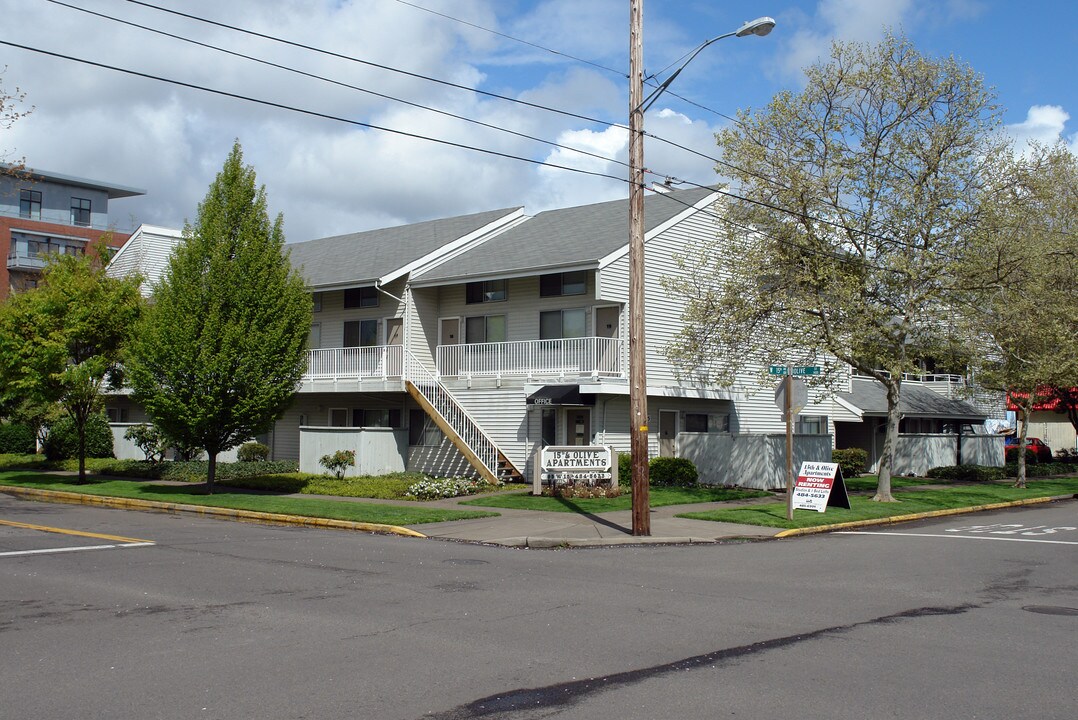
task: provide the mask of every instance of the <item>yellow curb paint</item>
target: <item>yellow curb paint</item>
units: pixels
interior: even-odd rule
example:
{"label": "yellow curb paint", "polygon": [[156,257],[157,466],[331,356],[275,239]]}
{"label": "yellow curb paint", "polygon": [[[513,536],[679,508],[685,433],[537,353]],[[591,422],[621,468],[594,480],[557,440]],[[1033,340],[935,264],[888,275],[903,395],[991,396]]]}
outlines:
{"label": "yellow curb paint", "polygon": [[31,524],[12,521],[0,520],[0,525],[46,532],[99,539],[109,540],[122,543],[152,543],[152,541],[98,533]]}
{"label": "yellow curb paint", "polygon": [[221,508],[83,494],[56,490],[42,490],[12,486],[0,486],[0,492],[18,497],[63,503],[102,506],[123,509],[139,509],[173,513],[190,513],[206,516],[233,518],[238,520],[266,524],[328,528],[392,534],[409,537],[427,538],[426,535],[404,527],[391,525],[268,513],[227,508]]}
{"label": "yellow curb paint", "polygon": [[776,534],[775,538],[782,538],[869,526],[882,525],[963,514],[1029,505],[1040,504],[1075,497],[1070,495],[1050,496],[974,506],[955,508],[881,518],[803,528],[789,529]]}

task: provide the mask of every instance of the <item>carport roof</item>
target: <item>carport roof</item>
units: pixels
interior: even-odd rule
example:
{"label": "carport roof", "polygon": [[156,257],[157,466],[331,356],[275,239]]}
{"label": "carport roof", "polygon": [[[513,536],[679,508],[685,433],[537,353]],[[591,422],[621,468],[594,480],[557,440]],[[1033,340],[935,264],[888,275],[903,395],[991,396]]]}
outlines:
{"label": "carport roof", "polygon": [[[904,383],[901,388],[899,408],[904,417],[914,417],[983,421],[988,416],[967,403],[959,400],[951,399],[923,386]],[[839,397],[859,409],[863,416],[886,416],[887,412],[886,390],[881,382],[855,379],[852,384],[852,391],[848,393],[836,393]]]}

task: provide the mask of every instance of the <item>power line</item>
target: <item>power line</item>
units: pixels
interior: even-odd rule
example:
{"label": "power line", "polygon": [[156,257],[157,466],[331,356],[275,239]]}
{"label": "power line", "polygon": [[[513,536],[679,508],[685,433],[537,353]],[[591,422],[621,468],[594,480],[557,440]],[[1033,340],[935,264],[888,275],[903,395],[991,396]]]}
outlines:
{"label": "power line", "polygon": [[294,68],[173,33],[151,27],[70,4],[61,0],[47,0],[47,2],[115,22],[251,61],[288,72],[364,93],[473,124],[576,153],[627,167],[627,163],[605,157],[595,153],[523,133],[447,111],[432,107]]}
{"label": "power line", "polygon": [[598,68],[618,75],[624,78],[629,78],[628,74],[589,60],[571,55],[567,53],[553,49],[482,26],[405,0],[396,0],[396,2],[473,28],[562,57]]}
{"label": "power line", "polygon": [[546,106],[440,79],[369,61],[240,27],[145,2],[141,0],[125,0],[127,2],[200,22],[287,45],[293,47],[407,76],[532,108],[566,116],[606,126],[627,129],[626,125],[611,122]]}
{"label": "power line", "polygon": [[0,39],[0,44],[65,60],[192,89],[320,118],[434,143],[528,163],[535,165],[570,171],[586,175],[627,182],[625,178],[604,173],[566,166],[479,147],[395,129],[275,102],[252,97],[120,67],[19,44]]}

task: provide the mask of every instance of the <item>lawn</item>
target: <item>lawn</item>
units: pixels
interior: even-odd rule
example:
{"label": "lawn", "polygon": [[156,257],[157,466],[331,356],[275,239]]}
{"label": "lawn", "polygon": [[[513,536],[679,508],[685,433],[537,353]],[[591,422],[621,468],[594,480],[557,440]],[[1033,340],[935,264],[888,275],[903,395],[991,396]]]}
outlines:
{"label": "lawn", "polygon": [[1078,494],[1078,478],[1032,479],[1025,490],[1004,484],[962,485],[936,490],[896,492],[897,503],[878,503],[865,496],[850,496],[851,510],[829,507],[825,513],[796,509],[792,523],[786,520],[786,503],[772,503],[702,512],[679,513],[677,517],[782,528],[801,528],[899,516],[938,510],[967,507],[1041,497]]}
{"label": "lawn", "polygon": [[[850,492],[870,492],[874,493],[878,484],[878,475],[865,475],[853,478],[843,478],[847,488]],[[891,484],[893,489],[905,487],[919,486],[929,484],[937,484],[945,481],[924,478],[908,477],[892,477]]]}
{"label": "lawn", "polygon": [[[631,509],[632,503],[631,494],[627,490],[618,498],[577,498],[569,499],[532,495],[528,492],[480,498],[464,501],[459,504],[510,509],[549,511],[594,514]],[[728,501],[773,496],[769,492],[713,487],[673,488],[652,487],[649,491],[649,507],[657,507],[673,505]]]}
{"label": "lawn", "polygon": [[84,484],[79,484],[75,478],[25,471],[0,472],[0,485],[6,485],[72,492],[93,495],[255,511],[350,521],[396,525],[409,525],[496,516],[493,512],[457,510],[321,499],[293,498],[262,494],[219,492],[207,496],[200,485],[169,485],[152,482],[125,480],[91,480]]}

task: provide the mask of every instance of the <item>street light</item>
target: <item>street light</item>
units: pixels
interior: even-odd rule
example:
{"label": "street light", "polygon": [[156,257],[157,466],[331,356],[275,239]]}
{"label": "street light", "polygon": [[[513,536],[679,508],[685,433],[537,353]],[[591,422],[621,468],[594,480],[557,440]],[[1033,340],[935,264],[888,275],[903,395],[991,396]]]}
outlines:
{"label": "street light", "polygon": [[769,17],[762,17],[746,23],[736,30],[710,39],[698,46],[676,70],[647,96],[643,99],[643,0],[630,0],[630,63],[629,168],[630,182],[629,205],[629,303],[630,429],[632,512],[632,535],[637,536],[650,535],[648,484],[648,441],[644,323],[644,198],[643,115],[688,64],[705,48],[717,41],[728,37],[765,36],[775,27],[775,21]]}

